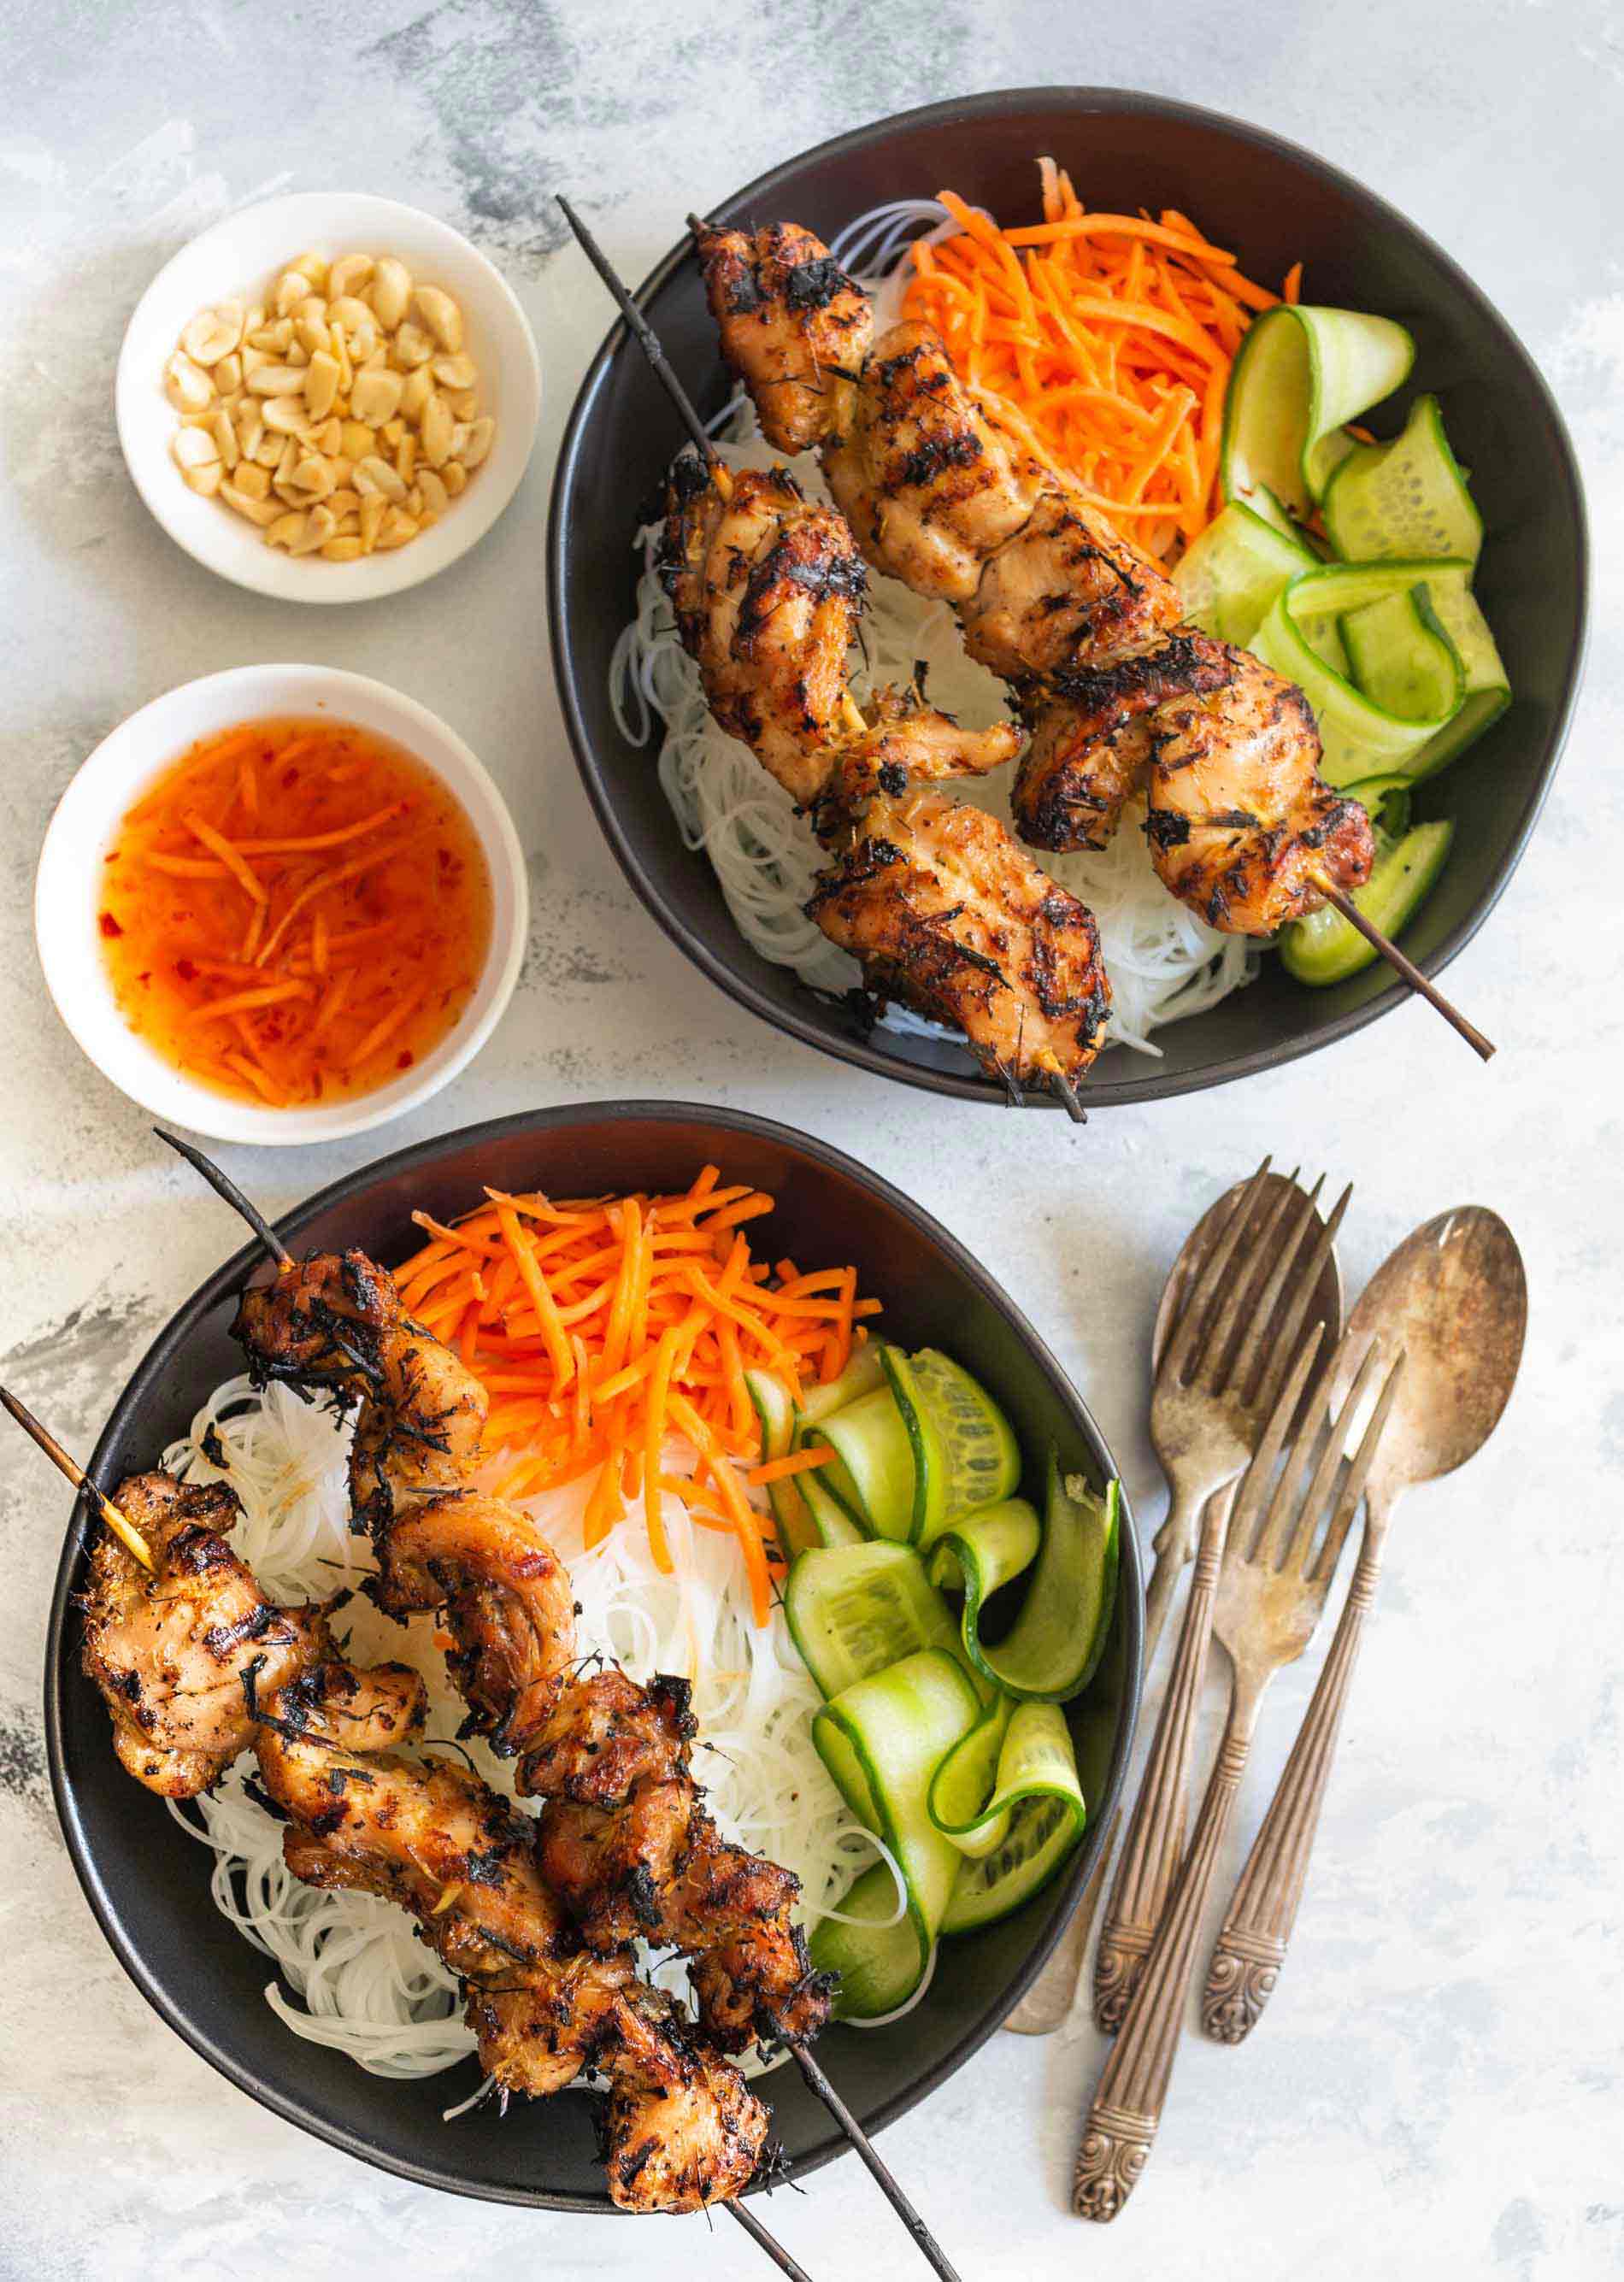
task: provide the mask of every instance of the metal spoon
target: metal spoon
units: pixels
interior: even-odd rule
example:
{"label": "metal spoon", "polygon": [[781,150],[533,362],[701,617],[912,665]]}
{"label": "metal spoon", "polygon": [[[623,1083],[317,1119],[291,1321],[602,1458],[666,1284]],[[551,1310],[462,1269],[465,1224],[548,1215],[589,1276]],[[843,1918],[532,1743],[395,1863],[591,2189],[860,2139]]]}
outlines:
{"label": "metal spoon", "polygon": [[[1122,1821],[1120,1807],[1110,1824],[1098,1860],[1070,1920],[1034,1984],[1003,2025],[1015,2033],[1046,2036],[1060,2028],[1072,2008]],[[1165,1282],[1153,1330],[1151,1364],[1154,1376],[1203,1263],[1251,1184],[1240,1181],[1216,1200],[1189,1234]],[[1154,1575],[1147,1595],[1145,1663],[1146,1680],[1153,1666],[1178,1572],[1195,1556],[1196,1532],[1193,1525],[1177,1543],[1158,1544]],[[1302,1331],[1323,1325],[1322,1353],[1328,1356],[1342,1328],[1343,1296],[1340,1268],[1333,1247],[1325,1259]],[[1289,1190],[1303,1196],[1294,1176],[1269,1172],[1263,1176],[1263,1204],[1278,1201]],[[1284,1316],[1290,1294],[1282,1292],[1275,1313]],[[1323,1230],[1324,1220],[1316,1210],[1310,1223],[1316,1233]]]}
{"label": "metal spoon", "polygon": [[1250,2032],[1275,1985],[1297,1913],[1340,1725],[1395,1510],[1406,1491],[1457,1470],[1480,1450],[1499,1421],[1515,1385],[1525,1338],[1527,1307],[1526,1274],[1517,1245],[1503,1221],[1488,1208],[1470,1206],[1437,1216],[1411,1233],[1379,1269],[1354,1309],[1337,1371],[1339,1399],[1373,1344],[1383,1352],[1384,1368],[1403,1354],[1406,1365],[1367,1481],[1365,1528],[1358,1561],[1332,1647],[1278,1789],[1237,1888],[1210,1963],[1201,2008],[1202,2026],[1221,2041],[1238,2044]]}

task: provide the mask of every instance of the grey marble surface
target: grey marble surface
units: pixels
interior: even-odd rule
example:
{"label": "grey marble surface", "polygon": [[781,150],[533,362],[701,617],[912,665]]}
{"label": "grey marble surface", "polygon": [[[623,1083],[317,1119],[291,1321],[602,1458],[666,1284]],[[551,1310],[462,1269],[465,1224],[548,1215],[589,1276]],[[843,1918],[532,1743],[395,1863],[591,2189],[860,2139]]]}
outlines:
{"label": "grey marble surface", "polygon": [[[968,1238],[1059,1347],[1115,1440],[1146,1523],[1162,1510],[1144,1424],[1143,1350],[1160,1277],[1195,1212],[1268,1148],[1358,1182],[1344,1251],[1354,1285],[1418,1218],[1469,1199],[1503,1211],[1527,1250],[1534,1312],[1524,1380],[1501,1434],[1471,1473],[1414,1499],[1398,1530],[1294,1956],[1262,2035],[1239,2054],[1189,2042],[1150,2178],[1115,2230],[1083,2229],[1064,2212],[1074,2132],[1099,2052],[1087,2031],[1041,2044],[1002,2036],[884,2142],[970,2277],[1198,2275],[1219,2281],[1594,2278],[1624,2267],[1624,1826],[1620,1681],[1624,1353],[1617,1263],[1621,1132],[1617,749],[1624,721],[1624,263],[1615,221],[1624,29],[1606,0],[1441,0],[1102,12],[1040,0],[538,4],[536,0],[358,0],[335,12],[235,4],[43,7],[0,0],[0,736],[5,774],[0,908],[0,1348],[5,1374],[82,1448],[147,1340],[229,1238],[132,1106],[90,1073],[48,1005],[31,948],[31,873],[46,818],[75,765],[120,717],[175,682],[237,662],[293,656],[357,666],[417,695],[464,733],[503,782],[532,864],[536,917],[522,988],[492,1046],[447,1093],[389,1134],[315,1153],[235,1156],[277,1209],[390,1144],[531,1105],[638,1092],[746,1104],[852,1148]],[[552,190],[575,191],[633,276],[670,242],[679,217],[811,141],[915,101],[1044,77],[1136,85],[1212,102],[1312,144],[1410,211],[1498,301],[1557,384],[1586,461],[1599,575],[1588,691],[1554,800],[1502,908],[1450,979],[1508,1049],[1484,1072],[1417,1005],[1320,1059],[1231,1091],[1068,1126],[928,1101],[781,1042],[681,963],[627,892],[588,812],[563,740],[541,632],[540,539],[553,449],[605,306],[554,216]],[[541,342],[548,389],[540,443],[516,505],[481,549],[440,581],[388,605],[322,613],[238,594],[190,562],[154,526],[124,477],[111,419],[111,371],[128,312],[154,269],[201,225],[268,191],[338,183],[416,199],[474,235],[514,281]],[[637,2273],[757,2273],[743,2239],[688,2220],[649,2231],[454,2202],[364,2169],[270,2117],[215,2076],[148,2012],[105,1949],[66,1861],[45,1785],[38,1704],[43,1624],[66,1502],[38,1460],[0,1440],[0,1836],[5,1999],[0,2006],[0,2276],[40,2282]],[[773,2204],[773,2220],[817,2277],[922,2274],[853,2162]],[[1271,1774],[1312,1675],[1299,1669],[1270,1704],[1260,1758]]]}

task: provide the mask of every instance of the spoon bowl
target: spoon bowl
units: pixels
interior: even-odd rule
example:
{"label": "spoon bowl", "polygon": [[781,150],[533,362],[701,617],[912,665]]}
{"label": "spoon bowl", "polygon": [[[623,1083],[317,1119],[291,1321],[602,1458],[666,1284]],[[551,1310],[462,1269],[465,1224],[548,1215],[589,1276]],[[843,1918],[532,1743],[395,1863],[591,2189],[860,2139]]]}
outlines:
{"label": "spoon bowl", "polygon": [[1407,1364],[1372,1469],[1367,1494],[1371,1510],[1384,1512],[1403,1491],[1457,1470],[1482,1447],[1502,1417],[1517,1378],[1528,1315],[1526,1272],[1518,1246],[1504,1221],[1489,1208],[1472,1205],[1441,1214],[1412,1231],[1378,1269],[1353,1309],[1339,1370],[1343,1393],[1372,1340],[1393,1359],[1403,1350]]}

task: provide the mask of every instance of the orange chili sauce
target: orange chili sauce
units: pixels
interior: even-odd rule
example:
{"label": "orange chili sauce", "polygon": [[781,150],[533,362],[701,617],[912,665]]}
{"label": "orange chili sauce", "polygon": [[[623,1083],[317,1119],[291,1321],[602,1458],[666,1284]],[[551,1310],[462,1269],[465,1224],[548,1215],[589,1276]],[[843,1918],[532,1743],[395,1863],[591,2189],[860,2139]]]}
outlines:
{"label": "orange chili sauce", "polygon": [[194,744],[124,816],[102,866],[97,924],[118,1005],[138,1036],[187,1076],[226,1094],[280,1106],[307,1106],[366,1093],[407,1073],[448,1035],[467,1005],[484,968],[492,936],[492,889],[484,852],[464,810],[433,772],[391,741],[353,725],[318,718],[276,718],[233,728]]}

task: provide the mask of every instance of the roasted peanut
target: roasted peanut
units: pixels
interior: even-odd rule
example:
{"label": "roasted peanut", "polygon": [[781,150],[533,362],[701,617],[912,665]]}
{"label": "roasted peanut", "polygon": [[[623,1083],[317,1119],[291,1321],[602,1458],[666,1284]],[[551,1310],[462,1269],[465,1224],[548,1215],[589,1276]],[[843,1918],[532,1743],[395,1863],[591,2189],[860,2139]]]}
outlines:
{"label": "roasted peanut", "polygon": [[392,333],[400,324],[406,314],[412,291],[412,280],[403,263],[390,257],[382,257],[377,262],[370,284],[369,299],[378,322],[385,332]]}
{"label": "roasted peanut", "polygon": [[462,350],[463,339],[462,316],[458,304],[441,289],[429,285],[417,285],[413,295],[413,307],[441,348],[453,355]]}
{"label": "roasted peanut", "polygon": [[183,352],[176,352],[169,360],[166,371],[166,392],[175,409],[186,415],[200,414],[207,409],[215,395],[215,385],[208,371]]}

